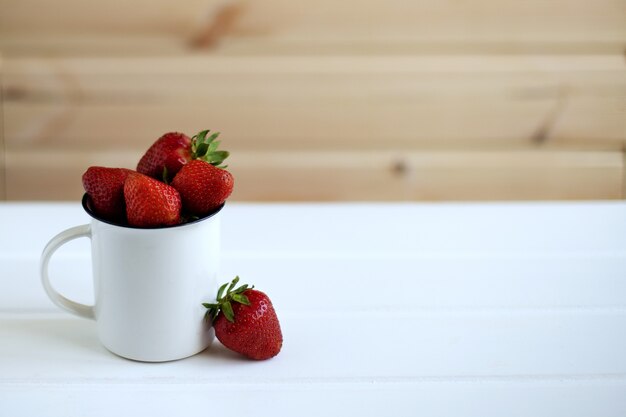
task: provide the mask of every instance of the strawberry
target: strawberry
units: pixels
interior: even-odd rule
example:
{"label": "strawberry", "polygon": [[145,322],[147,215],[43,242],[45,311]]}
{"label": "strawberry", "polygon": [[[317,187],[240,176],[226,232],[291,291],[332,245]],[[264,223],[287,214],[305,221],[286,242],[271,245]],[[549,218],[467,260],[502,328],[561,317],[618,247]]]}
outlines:
{"label": "strawberry", "polygon": [[122,168],[110,168],[97,166],[93,166],[88,168],[82,177],[82,182],[85,192],[89,195],[93,211],[104,219],[119,222],[124,222],[125,216],[125,204],[123,191],[124,187],[124,183],[129,174],[135,171]]}
{"label": "strawberry", "polygon": [[201,217],[207,214],[223,204],[233,191],[234,181],[232,174],[224,169],[215,166],[209,163],[199,160],[194,160],[185,165],[174,178],[171,184],[180,193],[184,208],[189,214]]}
{"label": "strawberry", "polygon": [[177,132],[166,133],[158,139],[154,143],[141,158],[137,166],[137,171],[141,173],[157,179],[162,179],[167,182],[171,180],[182,167],[188,162],[194,159],[200,159],[218,165],[228,156],[228,152],[216,150],[220,142],[214,140],[219,136],[219,132],[213,134],[208,137],[209,129],[199,133],[190,139],[187,135]]}
{"label": "strawberry", "polygon": [[154,227],[174,225],[180,223],[181,202],[179,193],[172,187],[164,183],[139,173],[130,173],[124,184],[124,193],[128,223],[133,226],[140,227]]}
{"label": "strawberry", "polygon": [[235,288],[240,278],[236,276],[226,291],[227,283],[221,286],[218,291],[216,303],[202,303],[207,309],[206,317],[212,321],[216,337],[224,346],[249,358],[257,360],[269,359],[277,355],[282,348],[283,338],[279,322],[272,304],[267,295],[246,285]]}
{"label": "strawberry", "polygon": [[187,161],[191,160],[191,140],[187,135],[177,132],[171,132],[163,135],[158,139],[154,143],[141,158],[137,166],[138,172],[154,178],[162,178],[165,168],[170,175],[174,175]]}

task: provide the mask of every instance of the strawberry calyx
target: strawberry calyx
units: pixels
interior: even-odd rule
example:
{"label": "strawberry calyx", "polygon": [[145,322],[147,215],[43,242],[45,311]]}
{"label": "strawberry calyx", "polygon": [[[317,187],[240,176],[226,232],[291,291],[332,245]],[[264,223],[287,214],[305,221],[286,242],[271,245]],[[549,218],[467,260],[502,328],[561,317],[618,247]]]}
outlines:
{"label": "strawberry calyx", "polygon": [[192,159],[199,159],[207,162],[219,168],[227,168],[221,165],[223,162],[229,155],[229,151],[218,150],[220,142],[216,140],[220,133],[219,131],[207,136],[211,130],[203,130],[191,138],[191,155]]}
{"label": "strawberry calyx", "polygon": [[229,322],[234,323],[235,319],[232,304],[234,302],[246,305],[250,305],[250,302],[247,296],[242,293],[255,287],[244,284],[237,288],[235,288],[240,279],[237,275],[230,283],[226,283],[221,286],[218,291],[215,303],[202,303],[203,306],[208,309],[205,315],[205,318],[214,321],[220,311],[221,311]]}

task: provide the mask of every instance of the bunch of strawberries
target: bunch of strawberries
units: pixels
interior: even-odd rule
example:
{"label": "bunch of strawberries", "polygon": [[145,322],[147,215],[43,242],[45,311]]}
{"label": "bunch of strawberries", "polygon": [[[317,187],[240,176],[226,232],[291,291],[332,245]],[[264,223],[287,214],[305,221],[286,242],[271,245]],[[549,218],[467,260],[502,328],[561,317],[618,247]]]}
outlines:
{"label": "bunch of strawberries", "polygon": [[[168,227],[204,217],[218,209],[232,193],[234,183],[233,176],[221,165],[230,153],[218,149],[220,142],[216,140],[219,134],[205,130],[190,138],[183,133],[173,132],[164,134],[148,149],[138,163],[136,171],[123,168],[89,167],[83,175],[82,180],[90,207],[98,217],[116,224],[144,228]],[[247,285],[236,287],[240,278],[236,277],[233,281],[220,286],[215,302],[202,304],[207,308],[206,317],[212,322],[216,336],[224,346],[247,357],[258,360],[268,359],[278,354],[281,349],[283,340],[279,322],[271,301],[267,295]]]}
{"label": "bunch of strawberries", "polygon": [[220,207],[232,193],[234,182],[233,175],[221,165],[230,153],[218,149],[220,142],[216,140],[220,133],[209,134],[210,130],[205,130],[190,138],[183,133],[173,132],[164,134],[149,148],[140,160],[135,171],[123,168],[90,167],[83,175],[82,182],[90,201],[91,208],[99,217],[117,224],[127,224],[134,227],[149,228],[175,225],[206,216]]}

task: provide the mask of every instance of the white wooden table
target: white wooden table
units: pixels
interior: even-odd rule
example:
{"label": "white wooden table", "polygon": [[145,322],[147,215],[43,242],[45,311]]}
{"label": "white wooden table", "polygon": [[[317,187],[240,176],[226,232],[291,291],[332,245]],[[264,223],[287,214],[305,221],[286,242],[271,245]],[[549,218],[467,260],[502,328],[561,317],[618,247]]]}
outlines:
{"label": "white wooden table", "polygon": [[[93,322],[65,314],[47,301],[38,277],[38,257],[47,240],[62,229],[89,221],[78,204],[0,204],[0,416],[233,415],[316,416],[586,416],[626,416],[626,202],[588,203],[462,204],[345,204],[267,205],[229,204],[223,212],[223,282],[237,274],[271,295],[281,320],[285,341],[281,354],[265,362],[244,361],[216,343],[209,350],[186,360],[157,364],[137,363],[114,356],[98,343]],[[79,301],[91,302],[89,243],[84,238],[65,247],[53,258],[51,273],[56,287]]]}

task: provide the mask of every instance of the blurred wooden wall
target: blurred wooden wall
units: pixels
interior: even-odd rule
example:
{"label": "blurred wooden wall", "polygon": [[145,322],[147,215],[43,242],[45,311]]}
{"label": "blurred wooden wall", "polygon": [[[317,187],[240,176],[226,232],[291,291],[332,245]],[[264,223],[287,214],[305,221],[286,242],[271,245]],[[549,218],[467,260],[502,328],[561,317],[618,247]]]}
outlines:
{"label": "blurred wooden wall", "polygon": [[626,0],[473,0],[458,2],[431,0],[321,0],[187,1],[153,0],[90,2],[75,0],[0,0],[0,38],[6,195],[9,200],[36,199],[77,200],[81,194],[80,175],[90,165],[134,167],[144,149],[165,131],[178,130],[191,134],[205,128],[222,131],[223,147],[232,151],[229,165],[236,178],[235,200],[395,200],[619,199],[625,196],[626,92]]}

